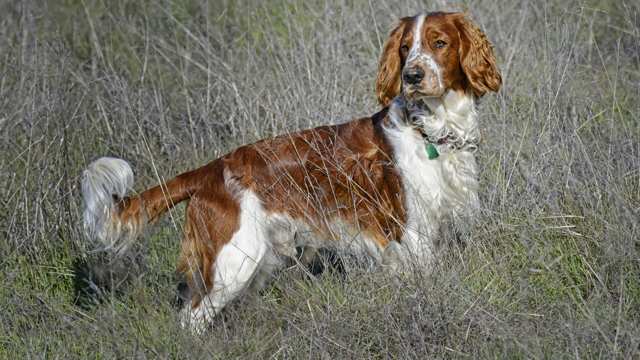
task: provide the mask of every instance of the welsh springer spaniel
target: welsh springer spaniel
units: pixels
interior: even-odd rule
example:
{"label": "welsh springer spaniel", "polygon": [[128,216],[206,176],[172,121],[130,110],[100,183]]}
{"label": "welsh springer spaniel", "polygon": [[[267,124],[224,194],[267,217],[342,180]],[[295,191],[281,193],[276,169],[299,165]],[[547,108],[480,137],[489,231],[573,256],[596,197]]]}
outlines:
{"label": "welsh springer spaniel", "polygon": [[183,311],[183,322],[201,330],[211,318],[249,286],[260,286],[273,271],[283,266],[285,258],[296,257],[296,247],[343,247],[363,252],[391,268],[409,270],[407,264],[417,264],[427,269],[432,262],[435,242],[443,219],[469,217],[478,206],[477,166],[474,155],[479,139],[476,100],[488,91],[498,91],[501,82],[491,45],[481,30],[462,14],[438,12],[401,19],[386,41],[379,65],[376,86],[377,98],[384,108],[371,116],[332,126],[325,126],[280,136],[241,147],[201,167],[133,196],[125,196],[133,184],[133,174],[128,162],[114,158],[101,158],[89,165],[83,176],[82,189],[85,203],[84,224],[87,234],[118,254],[124,252],[140,233],[142,228],[182,201],[189,200],[178,271],[185,275],[190,291],[190,302]]}

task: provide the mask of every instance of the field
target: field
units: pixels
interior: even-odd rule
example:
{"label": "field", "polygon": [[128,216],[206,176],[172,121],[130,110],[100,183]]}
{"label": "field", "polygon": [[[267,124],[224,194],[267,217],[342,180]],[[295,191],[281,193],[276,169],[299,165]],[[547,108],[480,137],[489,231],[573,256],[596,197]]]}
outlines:
{"label": "field", "polygon": [[[640,3],[636,1],[506,1],[484,0],[387,3],[366,1],[286,0],[261,1],[149,0],[1,1],[0,7],[0,358],[450,358],[640,358]],[[126,280],[94,305],[79,295],[76,272],[92,261],[93,244],[82,235],[79,181],[83,168],[98,156],[111,155],[129,160],[135,170],[137,191],[198,166],[242,144],[284,132],[366,116],[377,111],[373,84],[382,43],[396,18],[434,9],[467,10],[494,43],[504,82],[501,92],[483,97],[479,109],[483,140],[479,153],[482,211],[465,246],[452,242],[442,249],[433,273],[395,279],[383,271],[355,263],[344,276],[328,271],[312,278],[297,266],[278,273],[272,285],[228,308],[207,333],[198,337],[180,328],[173,302],[176,292],[175,265],[180,243],[184,206],[178,207],[151,229],[134,252]]]}

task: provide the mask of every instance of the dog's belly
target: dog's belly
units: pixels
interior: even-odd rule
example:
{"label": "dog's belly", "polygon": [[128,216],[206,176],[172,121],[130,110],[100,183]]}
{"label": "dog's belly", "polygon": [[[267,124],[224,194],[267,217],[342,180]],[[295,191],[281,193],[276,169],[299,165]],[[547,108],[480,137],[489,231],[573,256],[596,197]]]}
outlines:
{"label": "dog's belly", "polygon": [[[360,257],[367,257],[377,261],[381,260],[384,247],[371,236],[340,219],[328,220],[321,232],[318,228],[300,220],[296,220],[286,214],[274,214],[269,216],[267,234],[274,255],[293,258],[299,255],[296,249],[301,248],[306,250],[326,248],[334,250],[341,254],[348,254]],[[313,260],[309,257],[305,262]]]}
{"label": "dog's belly", "polygon": [[[213,270],[217,276],[213,283],[222,289],[229,279],[243,278],[242,274],[247,273],[243,282],[258,290],[271,281],[273,273],[294,261],[306,267],[316,260],[317,249],[326,249],[339,256],[346,254],[362,259],[371,259],[377,264],[382,258],[384,248],[371,237],[340,220],[331,221],[324,227],[325,231],[320,232],[317,227],[282,213],[268,213],[250,190],[242,194],[242,218],[240,227],[233,237],[230,243],[224,246]],[[240,271],[232,274],[220,266],[226,262],[239,263],[246,262],[247,266],[240,266]],[[339,266],[344,270],[344,264],[339,260],[333,260],[340,262]],[[302,248],[302,255],[297,251]]]}

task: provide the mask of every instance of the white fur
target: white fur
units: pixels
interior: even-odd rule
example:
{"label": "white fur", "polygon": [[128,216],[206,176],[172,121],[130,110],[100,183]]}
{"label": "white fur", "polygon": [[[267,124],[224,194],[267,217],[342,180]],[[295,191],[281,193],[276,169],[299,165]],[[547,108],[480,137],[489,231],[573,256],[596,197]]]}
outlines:
{"label": "white fur", "polygon": [[407,58],[406,63],[409,65],[417,61],[424,63],[433,71],[437,79],[439,88],[442,89],[443,87],[442,72],[436,61],[422,49],[422,30],[426,16],[423,14],[417,16],[413,34],[414,34],[412,45]]}
{"label": "white fur", "polygon": [[423,99],[430,111],[426,112],[416,111],[411,113],[412,121],[421,124],[423,132],[435,140],[448,136],[452,136],[462,144],[478,142],[480,137],[479,130],[475,108],[475,101],[472,96],[455,91],[450,90],[444,94],[442,98],[431,98],[427,97]]}
{"label": "white fur", "polygon": [[410,59],[415,56],[421,52],[421,41],[422,29],[426,15],[422,14],[417,16],[417,17],[414,29],[414,35],[411,49],[410,50],[408,59]]}
{"label": "white fur", "polygon": [[[426,144],[422,136],[412,125],[410,119],[405,118],[405,109],[407,105],[402,97],[397,97],[391,105],[389,113],[393,125],[384,129],[394,151],[394,158],[404,186],[407,215],[406,229],[400,246],[392,244],[390,258],[405,264],[409,259],[418,264],[428,266],[432,260],[436,239],[442,219],[448,216],[457,217],[465,216],[478,207],[477,186],[477,167],[473,153],[464,149],[453,152],[443,152],[437,159],[428,159],[425,149]],[[425,128],[438,133],[448,133],[450,128],[463,139],[473,136],[469,132],[477,131],[476,116],[471,95],[450,91],[441,99],[430,99],[428,103],[432,112],[424,111],[420,113]],[[412,120],[416,114],[409,111],[409,116]]]}
{"label": "white fur", "polygon": [[[102,157],[91,163],[83,173],[81,188],[85,206],[83,216],[85,233],[90,240],[98,240],[106,249],[119,251],[123,251],[128,245],[128,240],[132,239],[135,229],[129,228],[132,224],[123,224],[113,219],[114,201],[113,196],[115,195],[120,198],[124,197],[133,184],[133,173],[129,164],[122,159],[107,157]],[[124,232],[132,235],[127,237],[122,236]]]}

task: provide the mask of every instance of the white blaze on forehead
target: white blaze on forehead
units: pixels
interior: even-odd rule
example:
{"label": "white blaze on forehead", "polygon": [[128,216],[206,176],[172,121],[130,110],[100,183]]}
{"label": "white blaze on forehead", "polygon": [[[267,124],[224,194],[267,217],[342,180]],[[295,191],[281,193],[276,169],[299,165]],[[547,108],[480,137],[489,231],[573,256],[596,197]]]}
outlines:
{"label": "white blaze on forehead", "polygon": [[414,29],[413,40],[412,46],[409,55],[409,59],[421,52],[421,38],[423,23],[424,25],[425,16],[423,13],[422,15],[418,15],[416,21]]}
{"label": "white blaze on forehead", "polygon": [[422,41],[421,37],[423,32],[423,28],[426,16],[425,13],[417,16],[414,28],[413,37],[413,42],[406,63],[410,64],[417,61],[424,63],[429,69],[435,73],[439,86],[443,87],[441,72],[440,68],[433,58],[422,50]]}

